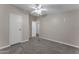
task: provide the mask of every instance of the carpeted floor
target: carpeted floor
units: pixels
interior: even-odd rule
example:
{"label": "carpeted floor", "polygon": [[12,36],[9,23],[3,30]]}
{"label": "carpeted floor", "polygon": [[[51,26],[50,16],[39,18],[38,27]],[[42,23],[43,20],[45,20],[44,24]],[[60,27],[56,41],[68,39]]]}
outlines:
{"label": "carpeted floor", "polygon": [[28,42],[23,43],[19,43],[11,46],[11,47],[6,48],[2,50],[0,50],[0,53],[3,54],[78,54],[79,53],[79,49],[77,48],[76,48],[62,44],[55,42],[50,41],[43,39],[39,39],[39,40],[35,38],[30,39]]}

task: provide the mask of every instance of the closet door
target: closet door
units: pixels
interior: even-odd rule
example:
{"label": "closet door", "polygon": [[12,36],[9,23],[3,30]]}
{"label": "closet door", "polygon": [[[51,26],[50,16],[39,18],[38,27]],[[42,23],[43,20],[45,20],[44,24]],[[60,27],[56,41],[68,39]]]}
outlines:
{"label": "closet door", "polygon": [[14,14],[10,14],[10,18],[9,25],[10,26],[9,28],[10,34],[9,32],[10,45],[18,43],[22,41],[22,16],[20,15]]}

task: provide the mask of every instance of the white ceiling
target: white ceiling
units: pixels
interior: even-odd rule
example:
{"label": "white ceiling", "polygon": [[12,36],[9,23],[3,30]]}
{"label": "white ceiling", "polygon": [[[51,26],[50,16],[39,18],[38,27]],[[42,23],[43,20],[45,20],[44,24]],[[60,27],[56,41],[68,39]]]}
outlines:
{"label": "white ceiling", "polygon": [[[42,4],[43,8],[46,8],[47,10],[47,14],[57,13],[62,12],[68,11],[76,9],[79,9],[79,4]],[[34,9],[30,8],[36,5],[33,4],[15,4],[14,6],[18,7],[19,8],[23,9],[29,12],[30,12]]]}

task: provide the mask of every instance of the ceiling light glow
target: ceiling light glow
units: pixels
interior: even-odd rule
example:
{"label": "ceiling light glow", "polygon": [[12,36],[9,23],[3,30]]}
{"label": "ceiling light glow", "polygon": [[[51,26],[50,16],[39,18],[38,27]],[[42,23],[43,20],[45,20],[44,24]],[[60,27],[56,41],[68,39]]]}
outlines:
{"label": "ceiling light glow", "polygon": [[42,13],[43,11],[47,11],[47,9],[42,8],[42,5],[38,5],[35,7],[33,7],[34,9],[31,14],[35,14],[39,16],[43,14]]}

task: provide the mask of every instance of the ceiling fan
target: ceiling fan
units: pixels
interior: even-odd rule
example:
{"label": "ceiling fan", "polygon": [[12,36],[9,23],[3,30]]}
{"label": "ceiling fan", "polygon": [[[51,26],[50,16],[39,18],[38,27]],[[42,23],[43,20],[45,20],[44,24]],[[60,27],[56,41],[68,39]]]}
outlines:
{"label": "ceiling fan", "polygon": [[35,9],[30,13],[35,15],[38,16],[43,15],[43,12],[46,12],[48,10],[44,8],[43,7],[41,4],[37,4],[33,7],[31,8]]}

